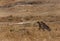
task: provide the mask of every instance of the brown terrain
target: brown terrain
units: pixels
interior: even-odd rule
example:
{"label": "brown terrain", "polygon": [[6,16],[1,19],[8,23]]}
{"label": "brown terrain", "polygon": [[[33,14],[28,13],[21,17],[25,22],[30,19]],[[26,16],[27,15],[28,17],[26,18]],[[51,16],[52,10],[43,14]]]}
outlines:
{"label": "brown terrain", "polygon": [[[60,41],[60,0],[0,0],[0,41]],[[51,29],[51,31],[46,31],[48,30],[42,31],[44,30],[39,30],[39,24],[38,26],[37,21],[42,21],[46,23]]]}

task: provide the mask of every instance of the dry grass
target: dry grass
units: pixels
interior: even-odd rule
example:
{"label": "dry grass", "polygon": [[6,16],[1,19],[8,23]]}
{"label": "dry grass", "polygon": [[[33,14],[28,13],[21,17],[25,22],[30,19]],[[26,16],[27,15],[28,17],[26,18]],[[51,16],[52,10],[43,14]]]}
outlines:
{"label": "dry grass", "polygon": [[[27,24],[17,25],[8,25],[10,24],[3,25],[5,24],[0,25],[0,40],[3,41],[18,41],[16,40],[21,41],[60,41],[60,32],[59,34],[60,28],[59,23],[58,23],[55,21],[53,19],[51,23],[51,18],[57,18],[54,16],[49,16],[51,15],[47,16],[44,16],[43,20],[44,19],[43,21],[48,25],[51,29],[51,31],[50,32],[46,30],[46,31],[41,30],[37,29],[39,28],[37,23],[32,24],[34,23]],[[48,19],[50,17],[49,21],[44,21],[44,20]],[[9,19],[13,16],[11,16],[7,18],[9,18]],[[30,19],[31,18],[30,15],[28,18]],[[41,20],[43,18],[39,19],[37,20]],[[23,19],[26,19],[27,17],[26,18],[24,17]],[[35,16],[37,19],[39,17],[37,17]],[[34,16],[32,18],[34,19],[36,18],[33,18]],[[13,19],[16,17],[12,18]],[[27,19],[26,21],[28,21]],[[19,18],[19,17],[18,16],[18,18]],[[30,21],[30,20],[29,19],[29,21]],[[8,22],[9,22],[9,21],[8,20]]]}
{"label": "dry grass", "polygon": [[41,41],[39,40],[44,41],[59,41],[60,39],[59,40],[60,36],[59,30],[60,32],[59,28],[60,30],[59,25],[60,24],[55,23],[57,24],[51,23],[47,23],[51,29],[51,32],[47,31],[43,31],[38,29],[38,25],[37,27],[32,26],[28,27],[24,26],[21,27],[20,25],[4,25],[0,27],[0,37],[1,41],[18,41],[16,40],[21,41]]}
{"label": "dry grass", "polygon": [[[38,2],[39,1],[43,3],[44,4],[41,4],[37,5],[39,4],[35,5],[17,5],[10,8],[0,8],[0,22],[14,22],[15,23],[20,22],[33,21],[37,21],[37,20],[41,21],[41,20],[45,22],[51,29],[51,31],[50,32],[46,30],[45,31],[41,30],[40,31],[37,23],[30,22],[32,23],[26,24],[21,24],[23,25],[19,24],[20,25],[15,24],[11,25],[7,24],[0,24],[0,41],[60,41],[60,2],[59,4],[60,1],[58,0],[59,1],[55,0],[26,0],[26,3],[27,2],[31,2],[34,1]],[[7,5],[11,3],[12,3],[12,4],[21,0],[4,0],[0,0],[0,6]],[[21,1],[25,1],[25,0],[23,0]]]}

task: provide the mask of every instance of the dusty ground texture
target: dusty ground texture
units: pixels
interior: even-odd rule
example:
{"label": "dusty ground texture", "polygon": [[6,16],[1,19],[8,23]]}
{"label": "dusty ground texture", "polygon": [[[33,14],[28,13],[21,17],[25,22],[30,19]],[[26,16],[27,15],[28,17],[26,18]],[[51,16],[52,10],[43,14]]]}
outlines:
{"label": "dusty ground texture", "polygon": [[[60,41],[60,0],[0,0],[0,41]],[[48,30],[42,31],[44,30],[39,30],[38,24],[35,22],[32,21],[42,21],[46,23],[51,29],[51,31],[46,31]],[[26,22],[29,21],[32,23],[20,24],[8,24],[11,23],[17,23],[22,22]],[[7,24],[4,24],[5,23]]]}

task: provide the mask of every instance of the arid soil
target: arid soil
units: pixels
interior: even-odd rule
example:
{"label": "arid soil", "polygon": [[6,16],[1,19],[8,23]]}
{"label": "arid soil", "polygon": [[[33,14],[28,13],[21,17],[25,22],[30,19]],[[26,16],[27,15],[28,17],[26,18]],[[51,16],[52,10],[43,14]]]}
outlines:
{"label": "arid soil", "polygon": [[[60,0],[0,0],[0,41],[60,41]],[[48,30],[43,31],[42,28],[40,31],[39,28],[39,24],[38,26],[37,21],[41,21],[40,22],[42,21],[48,25],[51,29],[51,31],[46,31]],[[21,23],[22,22],[26,22],[22,24],[11,24],[14,23]],[[28,22],[29,21],[29,23],[25,23]]]}

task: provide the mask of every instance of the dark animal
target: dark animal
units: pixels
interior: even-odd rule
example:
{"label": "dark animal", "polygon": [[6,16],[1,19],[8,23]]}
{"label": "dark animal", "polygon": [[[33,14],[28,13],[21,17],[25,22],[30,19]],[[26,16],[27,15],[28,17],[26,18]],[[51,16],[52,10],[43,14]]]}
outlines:
{"label": "dark animal", "polygon": [[39,26],[39,31],[41,27],[41,26],[40,22],[39,21],[37,22]]}
{"label": "dark animal", "polygon": [[43,21],[39,22],[40,21],[36,22],[39,24],[39,29],[42,29],[44,32],[46,30],[51,31],[50,27],[46,25]]}

